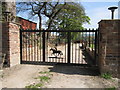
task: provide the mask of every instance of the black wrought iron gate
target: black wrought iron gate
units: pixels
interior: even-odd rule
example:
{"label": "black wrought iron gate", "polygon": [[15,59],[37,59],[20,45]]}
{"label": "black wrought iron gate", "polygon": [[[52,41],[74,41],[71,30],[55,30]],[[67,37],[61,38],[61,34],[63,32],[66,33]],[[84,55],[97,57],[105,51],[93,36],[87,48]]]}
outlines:
{"label": "black wrought iron gate", "polygon": [[[92,59],[96,60],[97,52],[97,31],[99,30],[47,30],[49,31],[43,30],[20,30],[20,49],[21,59],[21,63],[32,62],[32,63],[37,62],[37,63],[41,62],[56,63],[65,63],[82,64],[88,64],[90,59],[91,61]],[[92,57],[88,59],[87,60],[88,55]]]}

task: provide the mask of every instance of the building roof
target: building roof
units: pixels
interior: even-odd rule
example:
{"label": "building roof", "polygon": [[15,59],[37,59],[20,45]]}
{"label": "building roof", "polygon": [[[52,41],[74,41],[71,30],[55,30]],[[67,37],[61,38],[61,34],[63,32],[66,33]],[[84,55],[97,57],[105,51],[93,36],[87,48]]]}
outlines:
{"label": "building roof", "polygon": [[28,21],[33,23],[37,24],[37,23],[24,18],[17,16],[15,17],[20,18]]}

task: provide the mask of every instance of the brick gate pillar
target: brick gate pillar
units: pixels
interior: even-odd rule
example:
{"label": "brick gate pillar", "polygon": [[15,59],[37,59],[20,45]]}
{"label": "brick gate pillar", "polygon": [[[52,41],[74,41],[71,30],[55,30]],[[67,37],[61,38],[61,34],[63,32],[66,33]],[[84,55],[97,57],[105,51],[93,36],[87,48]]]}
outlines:
{"label": "brick gate pillar", "polygon": [[101,73],[105,73],[109,72],[108,73],[112,74],[113,77],[117,77],[119,76],[118,74],[118,70],[120,59],[120,35],[118,35],[118,31],[120,32],[119,28],[120,26],[120,20],[101,20],[99,23],[99,68]]}
{"label": "brick gate pillar", "polygon": [[2,46],[1,44],[0,48],[2,48],[2,51],[0,51],[4,54],[6,54],[5,64],[6,62],[7,66],[11,66],[10,67],[15,65],[20,64],[20,47],[19,32],[19,25],[15,24],[16,23],[5,22],[1,22],[1,28],[0,26],[1,30],[2,34],[1,32],[2,37],[1,35],[2,40],[1,38]]}

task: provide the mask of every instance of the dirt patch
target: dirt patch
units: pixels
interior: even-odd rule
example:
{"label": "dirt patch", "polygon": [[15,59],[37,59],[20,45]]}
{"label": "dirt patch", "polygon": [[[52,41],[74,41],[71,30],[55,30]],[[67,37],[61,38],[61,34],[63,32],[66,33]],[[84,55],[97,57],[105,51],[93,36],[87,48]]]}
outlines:
{"label": "dirt patch", "polygon": [[52,66],[46,66],[42,65],[43,66],[39,65],[18,65],[11,68],[5,69],[4,68],[2,82],[2,87],[5,88],[24,88],[24,87],[33,83],[37,83],[38,81],[34,78],[37,77],[40,71],[46,71],[49,69],[47,68]]}
{"label": "dirt patch", "polygon": [[97,69],[88,67],[78,66],[65,65],[61,65],[57,64],[59,65],[48,66],[50,65],[18,65],[11,68],[4,69],[3,73],[2,82],[2,87],[5,88],[24,88],[24,87],[34,83],[38,83],[38,80],[34,78],[39,76],[39,72],[44,71],[50,71],[50,72],[53,76],[51,78],[49,82],[44,85],[45,88],[101,88],[116,87],[118,86],[117,79],[107,80],[102,78],[98,76]]}
{"label": "dirt patch", "polygon": [[109,88],[118,87],[118,83],[117,79],[115,79],[107,80],[100,77],[98,72],[97,69],[91,67],[75,66],[65,66],[57,65],[52,68],[50,68],[50,71],[53,72],[53,76],[51,82],[47,85],[45,86],[48,88],[54,88],[52,87],[57,88]]}

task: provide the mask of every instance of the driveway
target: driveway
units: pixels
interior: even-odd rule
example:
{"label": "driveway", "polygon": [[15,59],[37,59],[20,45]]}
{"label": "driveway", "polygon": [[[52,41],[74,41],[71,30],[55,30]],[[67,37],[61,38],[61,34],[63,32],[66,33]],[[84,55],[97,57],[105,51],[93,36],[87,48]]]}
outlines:
{"label": "driveway", "polygon": [[44,88],[106,88],[111,87],[109,88],[116,87],[117,87],[117,79],[113,78],[115,79],[107,80],[100,77],[97,69],[92,67],[83,66],[63,65],[59,64],[55,65],[27,65],[21,64],[23,65],[18,65],[11,68],[6,68],[3,70],[3,74],[1,75],[2,83],[2,88],[23,88],[28,85],[39,82],[34,78],[39,76],[39,72],[44,71],[50,71],[50,72],[53,76],[51,78],[49,82],[44,85]]}

